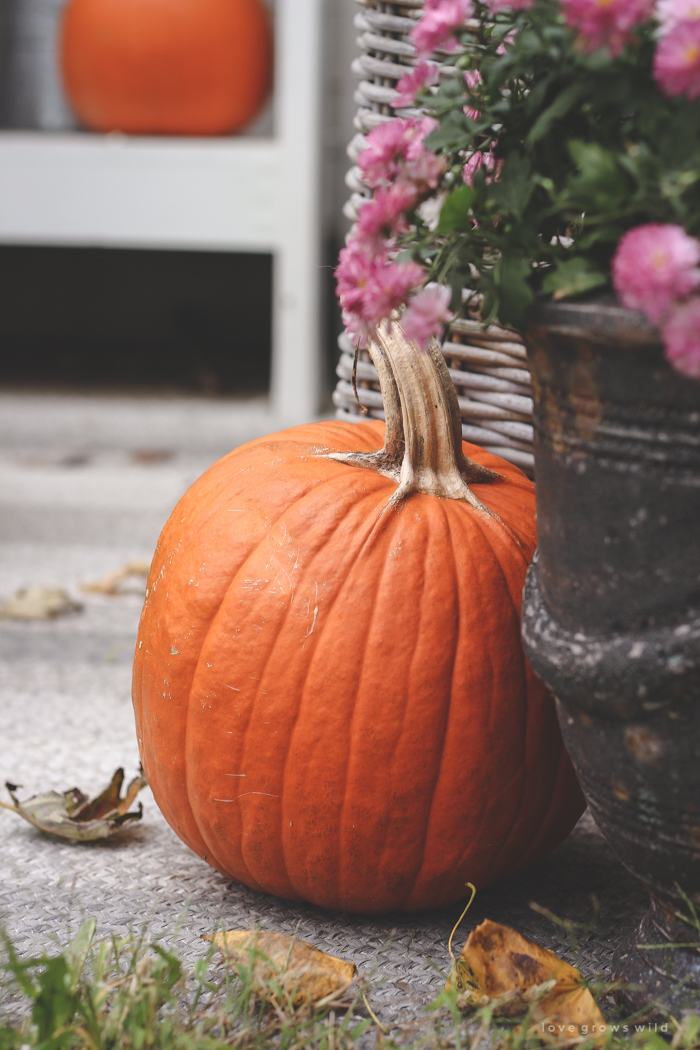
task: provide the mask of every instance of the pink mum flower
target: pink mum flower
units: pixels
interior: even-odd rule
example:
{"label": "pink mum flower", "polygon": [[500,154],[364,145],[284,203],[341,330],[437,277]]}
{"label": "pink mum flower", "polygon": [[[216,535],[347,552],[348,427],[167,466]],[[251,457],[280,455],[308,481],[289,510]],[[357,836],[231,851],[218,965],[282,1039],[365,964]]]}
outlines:
{"label": "pink mum flower", "polygon": [[656,6],[654,14],[659,24],[660,35],[665,35],[678,25],[685,22],[694,22],[700,19],[700,0],[659,0]]}
{"label": "pink mum flower", "polygon": [[561,0],[567,24],[578,31],[580,41],[588,52],[607,46],[613,56],[618,55],[630,38],[630,31],[633,26],[645,21],[651,16],[654,0]]}
{"label": "pink mum flower", "polygon": [[631,229],[621,238],[612,264],[613,284],[622,304],[630,309],[641,311],[655,325],[664,319],[675,300],[689,294],[700,285],[700,243],[688,235],[679,225],[651,223]]}
{"label": "pink mum flower", "polygon": [[367,136],[367,145],[358,156],[358,163],[365,183],[371,187],[390,184],[403,174],[407,164],[418,159],[425,150],[423,140],[438,126],[438,122],[432,118],[427,117],[420,120],[397,117],[372,129]]}
{"label": "pink mum flower", "polygon": [[[473,187],[475,173],[483,167],[489,173],[495,172],[496,179],[503,164],[503,159],[496,160],[494,156],[493,145],[487,154],[480,150],[473,152],[463,167],[462,174],[464,182],[471,187]],[[491,181],[487,178],[487,182]]]}
{"label": "pink mum flower", "polygon": [[403,175],[404,179],[409,180],[417,193],[421,194],[430,189],[436,188],[447,164],[447,160],[424,148],[417,156],[406,164]]}
{"label": "pink mum flower", "polygon": [[335,271],[337,295],[343,309],[351,313],[361,313],[363,309],[363,300],[366,288],[372,279],[377,260],[376,253],[371,252],[351,239],[345,248],[340,251],[338,265]]}
{"label": "pink mum flower", "polygon": [[421,266],[412,262],[401,263],[393,262],[382,262],[377,265],[365,292],[363,304],[363,318],[372,324],[378,324],[384,319],[390,317],[391,313],[405,303],[410,292],[422,284],[425,278],[425,272]]}
{"label": "pink mum flower", "polygon": [[[466,82],[472,94],[481,82],[482,78],[479,70],[475,69],[465,71],[464,76]],[[472,120],[477,120],[480,115],[480,110],[467,104],[463,109],[464,114]]]}
{"label": "pink mum flower", "polygon": [[450,288],[431,283],[411,298],[401,322],[405,335],[409,340],[418,344],[421,350],[426,350],[431,338],[441,336],[445,325],[455,317],[448,309],[451,297]]}
{"label": "pink mum flower", "polygon": [[446,50],[454,50],[457,45],[453,33],[462,26],[472,13],[472,0],[426,0],[422,16],[410,35],[419,56],[425,56],[440,47]]}
{"label": "pink mum flower", "polygon": [[403,108],[412,106],[419,91],[427,87],[437,84],[439,79],[439,71],[437,65],[421,59],[413,69],[402,76],[396,86],[398,94],[391,104],[393,108]]}
{"label": "pink mum flower", "polygon": [[416,263],[397,263],[389,260],[384,252],[372,252],[352,239],[340,253],[339,264],[335,271],[338,297],[343,310],[343,322],[353,338],[359,339],[363,345],[372,328],[406,302],[410,292],[422,284],[425,276],[423,268]]}
{"label": "pink mum flower", "polygon": [[414,186],[408,183],[398,182],[387,188],[381,187],[375,191],[373,199],[369,200],[360,207],[357,221],[352,237],[358,245],[370,252],[385,249],[387,241],[409,228],[402,214],[417,203],[417,194]]}
{"label": "pink mum flower", "polygon": [[372,326],[366,322],[357,314],[343,308],[341,316],[343,326],[354,345],[358,345],[362,348],[366,348],[371,331]]}
{"label": "pink mum flower", "polygon": [[367,146],[359,153],[358,162],[365,184],[371,187],[390,184],[396,179],[406,158],[409,142],[409,131],[413,132],[413,121],[396,118],[379,125],[372,129],[367,136]]}
{"label": "pink mum flower", "polygon": [[679,23],[662,37],[658,42],[654,58],[654,78],[665,93],[671,96],[683,94],[691,100],[700,96],[700,20]]}
{"label": "pink mum flower", "polygon": [[700,379],[700,297],[695,297],[673,307],[662,329],[666,358],[679,372],[691,378]]}

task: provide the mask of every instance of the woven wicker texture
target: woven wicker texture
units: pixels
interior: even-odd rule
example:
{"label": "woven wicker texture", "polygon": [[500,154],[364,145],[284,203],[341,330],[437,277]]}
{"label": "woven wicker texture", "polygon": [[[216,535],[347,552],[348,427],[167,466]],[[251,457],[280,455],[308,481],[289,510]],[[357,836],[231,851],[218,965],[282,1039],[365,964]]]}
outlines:
{"label": "woven wicker texture", "polygon": [[[21,798],[45,789],[62,790],[76,785],[91,793],[103,787],[118,764],[133,776],[138,759],[130,700],[130,666],[141,603],[137,593],[114,598],[79,594],[77,582],[96,578],[132,558],[149,558],[161,525],[180,494],[208,464],[204,456],[176,456],[164,465],[139,466],[118,452],[95,454],[78,467],[54,445],[47,457],[0,451],[0,597],[28,584],[62,585],[86,604],[83,613],[46,623],[0,622],[0,779],[22,785]],[[132,833],[107,843],[82,846],[51,840],[3,809],[0,813],[0,917],[23,956],[64,942],[84,916],[97,916],[99,932],[125,932],[147,921],[152,931],[171,940],[179,917],[188,911],[174,942],[190,964],[206,952],[200,938],[223,920],[228,927],[246,928],[261,921],[267,929],[293,932],[325,950],[355,962],[364,975],[375,969],[379,983],[370,1000],[384,1019],[407,1019],[438,991],[448,962],[447,939],[459,908],[428,914],[368,918],[329,914],[313,907],[285,902],[231,883],[190,852],[167,826],[148,791],[143,792],[144,823]],[[645,894],[620,865],[586,816],[571,836],[545,861],[506,883],[479,893],[456,943],[460,945],[473,925],[485,917],[510,925],[580,965],[588,976],[607,973],[613,948],[625,931],[632,929],[645,906]],[[566,932],[528,906],[533,900],[565,919],[586,920],[592,916],[591,895],[598,897],[601,915],[590,930],[580,932],[580,957],[571,951]],[[153,444],[162,431],[154,423]],[[210,408],[203,402],[202,423]]]}
{"label": "woven wicker texture", "polygon": [[[529,371],[521,337],[494,324],[484,331],[476,307],[464,319],[453,323],[442,346],[459,398],[463,427],[463,438],[515,463],[532,477],[534,463],[532,452],[532,406]],[[395,84],[415,60],[415,50],[408,36],[422,7],[422,0],[405,0],[391,3],[378,0],[358,0],[360,7],[354,23],[360,32],[358,43],[361,53],[352,66],[360,79],[355,99],[359,106],[355,121],[357,132],[347,150],[354,162],[365,143],[367,131],[398,114],[404,116],[416,114],[412,109],[392,110],[391,103],[396,96]],[[371,418],[383,418],[382,402],[376,372],[366,352],[361,352],[357,370],[358,403],[351,381],[355,349],[346,332],[339,339],[341,355],[337,370],[339,381],[333,394],[338,418],[354,421],[364,418],[363,407]],[[352,194],[344,209],[346,217],[354,222],[358,209],[372,194],[363,183],[359,167],[355,164],[345,177]],[[454,76],[454,69],[439,64],[442,76]]]}

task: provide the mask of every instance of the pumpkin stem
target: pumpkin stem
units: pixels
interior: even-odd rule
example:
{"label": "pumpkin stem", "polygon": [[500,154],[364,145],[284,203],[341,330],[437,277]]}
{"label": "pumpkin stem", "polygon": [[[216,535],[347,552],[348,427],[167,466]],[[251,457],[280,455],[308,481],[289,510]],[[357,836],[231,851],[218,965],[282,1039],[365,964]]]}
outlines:
{"label": "pumpkin stem", "polygon": [[462,426],[457,394],[439,345],[433,340],[426,353],[407,340],[397,320],[381,323],[369,345],[369,353],[377,368],[384,403],[386,422],[385,447],[378,453],[333,453],[329,458],[375,470],[398,481],[398,486],[387,505],[396,505],[413,493],[422,493],[466,501],[476,509],[490,513],[469,487],[470,483],[498,479],[500,475],[466,458],[462,450]]}
{"label": "pumpkin stem", "polygon": [[368,352],[377,370],[385,411],[385,437],[384,446],[380,451],[371,453],[362,452],[328,453],[324,457],[375,471],[398,482],[405,451],[405,445],[402,415],[398,389],[389,357],[381,342],[369,341]]}

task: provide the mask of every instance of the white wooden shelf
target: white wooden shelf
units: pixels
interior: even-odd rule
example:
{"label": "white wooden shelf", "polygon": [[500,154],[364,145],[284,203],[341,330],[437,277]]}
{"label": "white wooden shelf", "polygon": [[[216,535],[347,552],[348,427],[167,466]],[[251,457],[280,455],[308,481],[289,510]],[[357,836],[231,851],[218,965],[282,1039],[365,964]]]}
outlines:
{"label": "white wooden shelf", "polygon": [[321,0],[278,0],[275,15],[276,48],[274,138],[244,136],[216,139],[181,139],[81,133],[0,132],[0,243],[269,252],[273,254],[273,334],[271,408],[277,426],[309,420],[318,412],[320,364],[319,345],[320,208],[319,204]]}
{"label": "white wooden shelf", "polygon": [[274,252],[280,245],[280,204],[284,198],[281,149],[278,141],[247,138],[216,140],[135,138],[118,135],[54,134],[43,132],[0,132],[0,242],[23,243]]}

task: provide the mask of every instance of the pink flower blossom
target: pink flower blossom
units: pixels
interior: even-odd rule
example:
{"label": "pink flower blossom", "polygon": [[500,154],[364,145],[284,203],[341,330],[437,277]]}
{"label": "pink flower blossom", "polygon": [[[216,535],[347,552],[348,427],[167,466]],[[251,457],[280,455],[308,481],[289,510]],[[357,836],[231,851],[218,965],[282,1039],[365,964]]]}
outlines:
{"label": "pink flower blossom", "polygon": [[662,329],[666,358],[679,372],[691,378],[700,379],[700,297],[696,296],[673,307]]}
{"label": "pink flower blossom", "polygon": [[408,132],[413,130],[413,121],[396,118],[381,124],[372,129],[367,136],[367,144],[357,157],[364,183],[371,187],[389,184],[396,179],[406,159],[409,143]]}
{"label": "pink flower blossom", "polygon": [[[481,73],[478,69],[464,71],[464,76],[466,83],[472,94],[474,94],[475,90],[482,81]],[[480,109],[465,104],[463,111],[466,116],[473,120],[477,120],[480,115]]]}
{"label": "pink flower blossom", "polygon": [[700,285],[700,242],[689,236],[679,225],[651,223],[631,229],[621,237],[612,265],[613,285],[623,305],[630,309],[641,311],[655,325],[664,319],[675,300],[689,294]]}
{"label": "pink flower blossom", "polygon": [[409,181],[420,195],[430,189],[436,189],[447,164],[446,158],[438,156],[430,150],[423,149],[421,153],[407,163],[403,173],[402,178]]}
{"label": "pink flower blossom", "polygon": [[462,169],[462,174],[464,182],[471,187],[473,187],[475,174],[481,167],[487,165],[487,156],[482,151],[476,150],[468,158]]}
{"label": "pink flower blossom", "polygon": [[420,159],[425,150],[423,139],[439,126],[434,118],[426,117],[420,120],[398,117],[372,128],[367,137],[367,145],[358,156],[358,165],[362,173],[363,180],[368,186],[373,187],[390,184],[400,176],[405,175],[410,178],[406,170],[410,163]]}
{"label": "pink flower blossom", "polygon": [[471,0],[426,0],[422,16],[410,35],[420,57],[429,54],[439,47],[448,50],[454,50],[457,45],[453,33],[464,24],[471,14],[472,10]]}
{"label": "pink flower blossom", "polygon": [[343,311],[343,322],[352,336],[364,343],[372,328],[406,302],[409,293],[423,283],[425,275],[422,266],[411,262],[401,263],[391,261],[384,252],[373,253],[351,239],[347,246],[341,250],[338,266],[336,270],[337,292]]}
{"label": "pink flower blossom", "polygon": [[[487,173],[495,172],[495,177],[497,178],[503,163],[502,159],[496,161],[492,146],[487,153],[480,150],[476,151],[470,155],[462,170],[463,179],[466,184],[473,187],[475,173],[483,167]],[[487,179],[487,183],[492,180]]]}
{"label": "pink flower blossom", "polygon": [[362,349],[367,346],[368,339],[371,333],[372,326],[363,320],[359,315],[343,309],[341,316],[343,326],[354,345],[359,345]]}
{"label": "pink flower blossom", "polygon": [[421,350],[425,351],[431,339],[442,335],[445,325],[455,317],[448,309],[451,298],[451,288],[433,284],[429,284],[411,298],[401,321],[405,335],[409,340],[418,344]]}
{"label": "pink flower blossom", "polygon": [[417,194],[414,186],[408,183],[398,182],[387,188],[381,187],[376,190],[373,198],[362,205],[358,213],[358,220],[353,232],[353,239],[370,252],[387,248],[385,243],[409,228],[402,214],[417,203]]}
{"label": "pink flower blossom", "polygon": [[363,309],[363,299],[366,287],[372,279],[377,262],[376,254],[368,251],[351,239],[346,247],[341,250],[339,256],[339,262],[335,272],[338,299],[344,310],[350,313],[361,313]]}
{"label": "pink flower blossom", "polygon": [[654,59],[654,77],[663,91],[668,95],[673,96],[683,94],[691,100],[700,96],[700,20],[679,23],[658,41]]}
{"label": "pink flower blossom", "polygon": [[412,262],[399,263],[395,262],[381,262],[376,267],[371,280],[366,289],[363,306],[363,317],[370,323],[377,324],[382,320],[389,317],[393,311],[405,303],[411,291],[422,284],[425,278],[425,272],[421,266]]}
{"label": "pink flower blossom", "polygon": [[694,22],[700,19],[700,0],[658,0],[654,13],[659,25],[659,32],[661,36],[665,35],[678,25],[685,22]]}
{"label": "pink flower blossom", "polygon": [[439,79],[439,71],[437,65],[421,59],[415,67],[401,77],[396,86],[398,94],[391,104],[393,108],[402,108],[412,106],[419,91],[427,87],[437,84]]}
{"label": "pink flower blossom", "polygon": [[567,24],[578,30],[580,42],[588,52],[607,46],[613,56],[618,55],[631,37],[630,31],[633,26],[645,21],[651,16],[654,0],[561,0]]}

